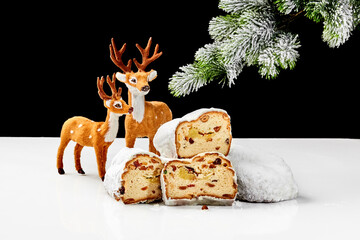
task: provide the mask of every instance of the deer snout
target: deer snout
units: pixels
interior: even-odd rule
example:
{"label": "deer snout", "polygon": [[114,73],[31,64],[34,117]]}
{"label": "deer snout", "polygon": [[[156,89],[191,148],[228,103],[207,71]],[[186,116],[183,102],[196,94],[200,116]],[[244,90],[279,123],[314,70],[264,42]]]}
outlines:
{"label": "deer snout", "polygon": [[128,112],[130,115],[133,111],[133,107],[130,107],[128,111]]}
{"label": "deer snout", "polygon": [[146,92],[150,90],[150,86],[148,85],[146,85],[142,87],[141,90],[141,91]]}

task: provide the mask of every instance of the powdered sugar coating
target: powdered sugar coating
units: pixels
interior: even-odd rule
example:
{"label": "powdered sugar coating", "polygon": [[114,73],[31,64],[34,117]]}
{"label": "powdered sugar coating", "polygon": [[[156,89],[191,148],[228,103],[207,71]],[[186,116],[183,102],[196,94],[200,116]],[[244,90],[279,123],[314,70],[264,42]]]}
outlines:
{"label": "powdered sugar coating", "polygon": [[243,200],[251,202],[277,202],[296,198],[298,194],[298,188],[290,168],[281,157],[258,149],[246,147],[239,145],[232,144],[228,157],[231,162],[237,174],[238,192],[238,196],[239,200]]}
{"label": "powdered sugar coating", "polygon": [[203,108],[194,111],[185,115],[181,118],[177,118],[165,123],[161,125],[154,137],[153,142],[155,147],[162,157],[171,158],[178,158],[175,142],[175,132],[177,127],[180,123],[188,121],[189,122],[197,119],[203,114],[209,112],[218,112],[227,113],[225,110],[217,108]]}

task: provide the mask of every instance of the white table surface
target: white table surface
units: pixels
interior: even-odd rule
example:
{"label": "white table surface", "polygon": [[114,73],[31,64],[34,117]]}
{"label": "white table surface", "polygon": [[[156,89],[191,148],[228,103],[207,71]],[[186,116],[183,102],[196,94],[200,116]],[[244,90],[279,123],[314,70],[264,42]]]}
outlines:
{"label": "white table surface", "polygon": [[[65,175],[58,175],[56,167],[56,156],[59,138],[0,138],[0,239],[142,239],[278,239],[360,239],[360,140],[338,139],[234,139],[233,143],[258,147],[282,156],[291,168],[299,186],[300,194],[296,200],[270,204],[260,204],[240,202],[228,207],[210,206],[208,211],[201,210],[201,206],[168,207],[162,204],[123,205],[108,196],[98,175],[93,148],[84,148],[82,154],[82,166],[87,175],[80,175],[75,171],[73,156],[74,143],[70,143],[64,154],[64,163]],[[116,139],[108,153],[109,160],[125,145],[123,139]],[[147,149],[147,139],[138,139],[135,146]]]}

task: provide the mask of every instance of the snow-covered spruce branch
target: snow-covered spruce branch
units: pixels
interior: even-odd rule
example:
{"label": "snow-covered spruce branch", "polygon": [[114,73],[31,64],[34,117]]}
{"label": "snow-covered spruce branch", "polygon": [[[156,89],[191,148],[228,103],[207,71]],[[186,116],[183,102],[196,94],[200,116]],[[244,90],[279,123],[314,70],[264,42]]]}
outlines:
{"label": "snow-covered spruce branch", "polygon": [[260,76],[270,79],[277,77],[281,69],[293,69],[299,56],[298,50],[300,43],[297,34],[286,31],[287,24],[298,17],[303,15],[316,22],[322,22],[324,26],[322,38],[330,47],[338,47],[348,40],[352,31],[360,24],[360,0],[354,0],[278,0],[220,0],[219,8],[225,11],[227,15],[215,17],[209,22],[209,33],[214,42],[206,45],[196,52],[194,63],[186,65],[173,75],[169,83],[169,88],[172,94],[179,97],[187,95],[212,81],[216,81],[230,87],[235,83],[244,66],[258,66]]}
{"label": "snow-covered spruce branch", "polygon": [[264,49],[260,54],[258,58],[259,72],[263,77],[270,78],[274,78],[279,74],[280,68],[285,69],[289,68],[294,69],[296,61],[299,56],[297,49],[300,45],[298,41],[298,36],[288,33],[282,33],[277,36],[273,41],[270,46]]}

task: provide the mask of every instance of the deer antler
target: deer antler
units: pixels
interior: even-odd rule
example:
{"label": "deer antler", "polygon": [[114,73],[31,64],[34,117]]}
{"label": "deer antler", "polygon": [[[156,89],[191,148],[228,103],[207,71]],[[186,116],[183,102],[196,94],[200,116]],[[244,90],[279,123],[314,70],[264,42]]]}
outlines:
{"label": "deer antler", "polygon": [[122,48],[118,51],[114,42],[114,41],[113,37],[111,40],[111,44],[109,45],[110,53],[110,57],[114,64],[120,68],[124,73],[129,72],[131,72],[131,66],[132,62],[131,59],[129,60],[127,65],[125,67],[125,64],[123,63],[121,58],[126,48],[126,43],[123,44]]}
{"label": "deer antler", "polygon": [[135,58],[133,60],[135,64],[139,71],[145,71],[145,68],[152,62],[158,58],[162,55],[162,52],[158,53],[157,53],[159,49],[159,45],[157,43],[152,57],[148,58],[150,49],[152,42],[152,38],[150,37],[148,41],[147,45],[144,50],[139,44],[136,44],[136,46],[142,55],[142,61],[141,65]]}
{"label": "deer antler", "polygon": [[102,76],[100,80],[98,76],[97,80],[98,94],[102,100],[110,100],[115,97],[120,97],[121,95],[122,89],[120,86],[117,91],[116,89],[116,85],[115,87],[116,79],[115,73],[114,73],[111,80],[109,76],[107,74],[107,82],[110,87],[112,92],[112,96],[108,96],[104,91],[103,88],[103,84],[105,80],[103,76]]}
{"label": "deer antler", "polygon": [[104,100],[109,100],[112,98],[106,94],[103,89],[103,84],[105,80],[103,76],[102,76],[100,80],[99,77],[97,77],[97,81],[98,93],[101,99]]}
{"label": "deer antler", "polygon": [[117,91],[116,88],[116,75],[117,74],[113,73],[112,77],[112,81],[108,75],[107,78],[107,82],[110,87],[112,92],[112,96],[115,97],[120,97],[121,95],[122,89],[120,86]]}

